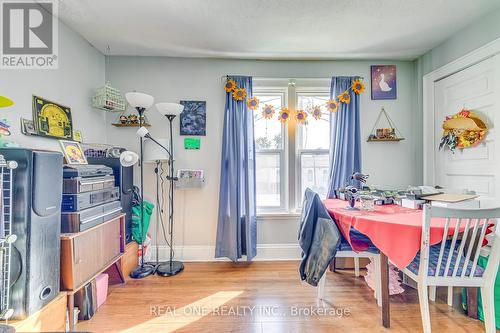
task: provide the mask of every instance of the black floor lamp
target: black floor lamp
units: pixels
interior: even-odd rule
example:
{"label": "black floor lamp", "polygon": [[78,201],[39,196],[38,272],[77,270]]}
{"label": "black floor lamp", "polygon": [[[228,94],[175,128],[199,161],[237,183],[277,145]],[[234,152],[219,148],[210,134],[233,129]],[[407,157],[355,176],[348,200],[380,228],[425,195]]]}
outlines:
{"label": "black floor lamp", "polygon": [[[141,248],[141,264],[130,273],[130,277],[136,279],[144,278],[154,273],[155,267],[145,263],[144,240],[145,242],[144,231],[144,177],[143,154],[143,138],[141,135],[140,140],[140,180],[141,202],[141,222],[140,226]],[[139,117],[139,126],[142,128],[144,117],[144,112],[153,105],[154,99],[152,96],[138,92],[130,92],[125,94],[128,103],[137,110]]]}
{"label": "black floor lamp", "polygon": [[163,232],[163,235],[166,242],[168,241],[163,222],[163,204],[164,200],[163,193],[164,185],[163,176],[164,172],[163,167],[163,163],[169,161],[169,155],[166,150],[161,147],[168,146],[167,139],[160,138],[162,139],[156,139],[161,145],[157,144],[151,140],[144,140],[144,163],[155,163],[156,189],[156,214],[155,237],[155,260],[149,263],[155,266],[155,272],[159,265],[165,263],[159,261],[159,250],[160,228]]}
{"label": "black floor lamp", "polygon": [[159,265],[157,269],[156,274],[163,276],[172,276],[177,274],[183,270],[184,266],[182,262],[173,260],[174,253],[173,250],[173,234],[174,212],[174,183],[178,180],[174,173],[174,162],[173,139],[173,128],[172,124],[174,119],[183,111],[184,107],[183,105],[175,103],[159,103],[155,105],[159,112],[167,118],[169,122],[170,134],[170,142],[169,149],[170,147],[169,162],[169,176],[166,178],[170,181],[169,192],[169,225],[170,241],[169,245],[170,249],[170,257],[169,262]]}
{"label": "black floor lamp", "polygon": [[137,135],[143,138],[147,138],[162,148],[168,153],[170,166],[169,175],[167,178],[170,182],[169,201],[169,227],[170,241],[169,245],[170,251],[170,257],[169,261],[164,263],[160,263],[156,268],[155,273],[161,276],[172,276],[177,274],[183,270],[184,266],[182,262],[173,260],[173,208],[174,200],[173,196],[174,188],[173,190],[174,183],[177,178],[173,176],[173,156],[168,148],[163,145],[152,137],[149,132],[145,127],[141,127],[137,132]]}

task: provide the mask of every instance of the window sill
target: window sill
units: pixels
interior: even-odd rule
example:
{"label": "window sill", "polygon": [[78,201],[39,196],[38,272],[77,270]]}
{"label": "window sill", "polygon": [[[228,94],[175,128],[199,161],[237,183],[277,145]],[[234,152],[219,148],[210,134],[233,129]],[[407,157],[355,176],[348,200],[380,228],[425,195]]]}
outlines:
{"label": "window sill", "polygon": [[292,220],[299,219],[301,215],[302,214],[295,212],[279,212],[275,213],[269,212],[265,212],[267,213],[257,213],[257,220],[289,220],[294,219]]}

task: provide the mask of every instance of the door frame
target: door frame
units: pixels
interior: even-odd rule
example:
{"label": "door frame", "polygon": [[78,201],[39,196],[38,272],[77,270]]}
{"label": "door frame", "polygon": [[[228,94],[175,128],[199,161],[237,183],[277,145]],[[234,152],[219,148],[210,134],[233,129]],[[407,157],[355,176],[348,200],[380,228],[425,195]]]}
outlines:
{"label": "door frame", "polygon": [[425,185],[435,185],[435,163],[435,150],[440,139],[435,137],[435,112],[434,108],[435,102],[434,89],[435,83],[441,80],[470,67],[496,55],[500,54],[500,38],[491,42],[441,67],[423,76],[423,180]]}

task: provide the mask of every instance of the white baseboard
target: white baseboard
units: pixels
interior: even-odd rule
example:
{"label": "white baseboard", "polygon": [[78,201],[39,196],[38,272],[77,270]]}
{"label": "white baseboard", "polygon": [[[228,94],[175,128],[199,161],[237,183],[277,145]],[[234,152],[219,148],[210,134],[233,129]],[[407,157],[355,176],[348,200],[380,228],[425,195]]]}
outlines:
{"label": "white baseboard", "polygon": [[[256,261],[272,261],[295,260],[300,260],[301,256],[301,251],[298,244],[262,244],[257,246],[257,256],[253,259]],[[230,259],[226,258],[215,258],[215,246],[174,246],[175,255],[174,256],[176,260],[187,262],[227,261]],[[159,260],[161,261],[165,261],[169,259],[169,249],[166,245],[158,246]],[[150,261],[156,258],[156,247],[151,244],[146,256],[146,260]]]}

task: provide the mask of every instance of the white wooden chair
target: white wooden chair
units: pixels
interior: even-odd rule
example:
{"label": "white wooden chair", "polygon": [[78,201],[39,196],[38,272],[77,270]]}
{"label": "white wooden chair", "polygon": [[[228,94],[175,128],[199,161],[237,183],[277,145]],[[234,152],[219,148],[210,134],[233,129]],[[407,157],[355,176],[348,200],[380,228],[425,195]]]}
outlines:
{"label": "white wooden chair", "polygon": [[[381,307],[382,306],[381,293],[381,275],[380,254],[366,251],[360,252],[359,253],[352,250],[344,250],[340,249],[336,254],[335,258],[354,258],[355,270],[355,276],[358,277],[360,276],[359,271],[359,258],[367,258],[371,259],[374,264],[375,268],[375,297],[377,301],[377,305]],[[328,269],[323,275],[318,284],[317,297],[318,301],[324,300],[324,294],[326,283],[326,277]]]}
{"label": "white wooden chair", "polygon": [[[423,221],[421,250],[413,262],[403,270],[406,275],[417,282],[419,299],[424,333],[431,333],[428,293],[428,287],[431,287],[431,293],[435,286],[460,287],[479,287],[483,303],[484,317],[486,333],[496,333],[495,322],[494,297],[494,285],[500,259],[500,228],[497,228],[497,220],[500,216],[500,208],[488,209],[454,209],[425,206],[423,213]],[[488,228],[494,232],[492,250],[486,268],[481,268],[477,264],[485,235]],[[445,218],[445,223],[443,236],[441,244],[430,246],[430,226],[432,218]],[[447,237],[450,228],[455,228],[451,241]]]}

